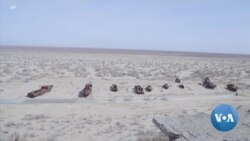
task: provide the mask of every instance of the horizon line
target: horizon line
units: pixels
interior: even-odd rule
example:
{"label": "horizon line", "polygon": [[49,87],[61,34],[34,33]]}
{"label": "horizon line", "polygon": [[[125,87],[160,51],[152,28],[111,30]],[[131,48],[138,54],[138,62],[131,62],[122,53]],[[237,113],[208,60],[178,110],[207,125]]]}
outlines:
{"label": "horizon line", "polygon": [[153,54],[157,53],[162,54],[172,53],[175,54],[196,54],[213,55],[218,56],[222,55],[231,56],[245,56],[250,57],[250,54],[236,53],[227,53],[215,52],[191,51],[183,51],[165,50],[161,50],[143,49],[132,49],[118,48],[120,49],[114,48],[110,48],[92,47],[75,47],[57,46],[42,46],[18,45],[0,45],[0,49],[3,48],[9,48],[16,49],[20,48],[33,49],[70,49],[74,50],[78,49],[83,50],[87,50],[93,52],[97,52],[97,50],[106,52],[107,54],[107,51],[114,51],[118,53],[126,53],[130,52],[131,53],[133,52],[141,54],[142,52],[146,53],[145,52]]}

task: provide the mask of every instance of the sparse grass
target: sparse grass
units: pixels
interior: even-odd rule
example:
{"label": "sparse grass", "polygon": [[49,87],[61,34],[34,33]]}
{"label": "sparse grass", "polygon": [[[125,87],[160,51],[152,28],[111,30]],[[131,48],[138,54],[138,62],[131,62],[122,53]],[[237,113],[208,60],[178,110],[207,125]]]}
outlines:
{"label": "sparse grass", "polygon": [[6,123],[5,126],[6,127],[16,127],[18,125],[15,123],[16,122],[10,121]]}
{"label": "sparse grass", "polygon": [[27,114],[29,115],[25,115],[25,117],[21,120],[42,120],[50,118],[49,117],[41,114],[39,115],[35,115]]}

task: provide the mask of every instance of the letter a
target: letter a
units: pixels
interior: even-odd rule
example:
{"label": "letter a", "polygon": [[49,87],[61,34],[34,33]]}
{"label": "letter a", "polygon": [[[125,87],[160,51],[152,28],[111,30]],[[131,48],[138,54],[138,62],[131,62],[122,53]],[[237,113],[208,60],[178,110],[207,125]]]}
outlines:
{"label": "letter a", "polygon": [[228,115],[228,120],[225,122],[234,122],[234,120],[232,114],[228,114],[227,117]]}

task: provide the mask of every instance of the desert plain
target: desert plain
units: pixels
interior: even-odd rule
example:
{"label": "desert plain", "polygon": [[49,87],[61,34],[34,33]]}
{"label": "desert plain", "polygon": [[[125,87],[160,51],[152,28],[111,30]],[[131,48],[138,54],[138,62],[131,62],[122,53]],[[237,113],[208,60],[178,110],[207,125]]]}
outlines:
{"label": "desert plain", "polygon": [[[176,128],[185,129],[186,133],[192,136],[192,140],[225,141],[250,141],[250,55],[234,55],[189,53],[137,51],[115,51],[111,50],[47,48],[18,48],[0,47],[0,141],[103,141],[169,141],[169,137],[151,122],[154,117],[166,117],[169,122],[177,121]],[[219,132],[212,125],[210,121],[210,115],[214,107],[222,103],[229,104],[236,108],[239,116],[239,121],[236,127],[230,132]],[[26,93],[38,89],[41,85],[54,85],[51,92],[35,98],[28,98]],[[91,83],[93,87],[91,95],[86,98],[78,98],[79,93],[86,83]],[[133,89],[136,84],[144,87],[151,85],[153,90],[142,95],[135,94]],[[218,86],[214,89],[207,89],[200,85],[205,76]],[[235,83],[239,88],[238,93],[228,91],[225,87],[229,83]],[[185,88],[181,90],[174,81],[178,76]],[[111,92],[110,87],[113,83],[118,85],[118,92]],[[170,85],[169,90],[161,87],[166,83]]]}

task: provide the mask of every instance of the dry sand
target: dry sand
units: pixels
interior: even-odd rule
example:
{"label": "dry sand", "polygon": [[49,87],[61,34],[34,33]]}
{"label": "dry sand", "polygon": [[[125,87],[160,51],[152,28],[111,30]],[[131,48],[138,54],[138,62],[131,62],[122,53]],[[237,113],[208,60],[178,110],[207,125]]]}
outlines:
{"label": "dry sand", "polygon": [[[164,140],[168,140],[168,137],[159,130],[152,122],[152,118],[156,116],[163,116],[174,119],[178,117],[184,121],[189,121],[202,130],[208,129],[214,133],[206,140],[235,140],[250,141],[250,110],[250,56],[214,56],[192,55],[166,53],[161,55],[146,53],[141,53],[138,55],[131,53],[107,52],[103,53],[96,51],[75,51],[51,49],[16,49],[0,48],[0,140],[6,141],[10,140],[47,141],[73,141],[92,140],[96,141],[119,140],[137,141]],[[210,123],[209,117],[213,108],[220,103],[228,103],[238,108],[239,118],[239,123],[233,131],[226,133],[221,133],[211,126],[203,126],[202,120],[196,120],[194,117],[200,116],[196,119],[208,119],[204,121]],[[40,85],[46,85],[53,83],[54,87],[51,92],[42,96],[32,99],[26,97],[27,92],[38,89]],[[132,87],[138,84],[143,86],[152,85],[153,91],[147,92],[143,95],[134,95]],[[93,93],[87,98],[78,98],[78,94],[83,88],[86,83],[93,83]],[[214,82],[218,87],[213,90],[206,89],[199,85],[202,79],[207,76]],[[239,86],[238,96],[233,92],[226,91],[225,84],[232,82]],[[175,77],[179,77],[186,88],[184,89],[177,88],[178,84],[174,82]],[[114,82],[118,85],[119,92],[110,92],[109,88]],[[165,83],[169,83],[170,87],[167,91],[160,87]],[[190,133],[194,130],[200,130],[190,128]]]}

